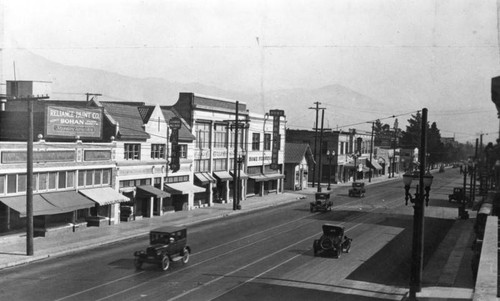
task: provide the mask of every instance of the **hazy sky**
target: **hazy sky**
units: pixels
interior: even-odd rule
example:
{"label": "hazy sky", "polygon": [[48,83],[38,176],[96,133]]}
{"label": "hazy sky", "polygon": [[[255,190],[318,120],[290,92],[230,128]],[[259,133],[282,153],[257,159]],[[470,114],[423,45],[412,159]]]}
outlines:
{"label": "hazy sky", "polygon": [[387,115],[396,114],[405,108],[429,107],[429,120],[436,121],[444,136],[456,136],[459,141],[474,141],[480,131],[486,134],[485,141],[498,138],[498,119],[490,94],[491,77],[500,75],[500,57],[498,37],[497,2],[493,0],[363,0],[249,0],[245,1],[195,0],[113,0],[1,0],[3,11],[3,48],[26,48],[51,60],[65,64],[102,69],[136,77],[160,77],[175,82],[197,82],[229,90],[248,92],[294,88],[316,88],[332,84],[340,84],[367,96],[393,104],[387,106]]}

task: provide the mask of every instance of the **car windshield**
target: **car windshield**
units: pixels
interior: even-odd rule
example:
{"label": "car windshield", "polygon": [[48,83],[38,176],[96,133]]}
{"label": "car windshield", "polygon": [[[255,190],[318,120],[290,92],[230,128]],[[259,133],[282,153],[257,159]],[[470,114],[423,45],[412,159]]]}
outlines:
{"label": "car windshield", "polygon": [[152,233],[151,232],[150,237],[151,244],[168,244],[170,235],[169,233]]}

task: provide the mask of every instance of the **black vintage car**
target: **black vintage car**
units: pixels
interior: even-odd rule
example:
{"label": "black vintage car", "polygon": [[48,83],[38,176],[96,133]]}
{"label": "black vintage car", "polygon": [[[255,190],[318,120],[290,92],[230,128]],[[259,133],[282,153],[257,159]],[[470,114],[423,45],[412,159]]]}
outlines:
{"label": "black vintage car", "polygon": [[352,188],[349,189],[348,194],[350,196],[364,197],[366,191],[365,187],[365,183],[361,182],[353,182],[352,184]]}
{"label": "black vintage car", "polygon": [[184,264],[188,262],[191,251],[190,247],[187,244],[187,228],[169,227],[162,227],[150,231],[150,244],[144,252],[143,250],[134,252],[135,259],[134,260],[134,264],[137,269],[141,268],[143,263],[147,263],[158,264],[160,268],[164,271],[168,269],[171,261],[180,261]]}
{"label": "black vintage car", "polygon": [[352,239],[347,237],[344,232],[345,232],[345,228],[342,226],[330,224],[324,224],[322,227],[323,233],[320,239],[314,240],[313,247],[314,256],[316,256],[322,252],[333,254],[337,258],[341,257],[341,253],[349,253],[351,246]]}
{"label": "black vintage car", "polygon": [[328,190],[328,192],[316,192],[315,195],[315,201],[311,202],[310,203],[310,212],[331,210],[333,203],[330,199],[331,194]]}

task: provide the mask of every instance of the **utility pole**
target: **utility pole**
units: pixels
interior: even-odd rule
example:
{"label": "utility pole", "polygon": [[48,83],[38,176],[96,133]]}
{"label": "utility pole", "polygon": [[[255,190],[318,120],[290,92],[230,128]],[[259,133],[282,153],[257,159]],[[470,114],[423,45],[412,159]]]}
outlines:
{"label": "utility pole", "polygon": [[238,208],[239,203],[238,196],[239,183],[238,170],[238,134],[239,112],[239,101],[236,101],[235,123],[234,124],[235,133],[234,142],[235,140],[234,148],[233,169],[234,167],[233,194],[233,210],[237,210]]}
{"label": "utility pole", "polygon": [[[315,105],[316,103],[316,107],[309,107],[309,109],[313,109],[316,110],[316,120],[314,129],[315,131],[314,149],[313,158],[314,156],[314,161],[317,162],[317,142],[318,122],[318,111],[321,109],[325,110],[324,109],[326,108],[319,108],[320,102],[314,102]],[[316,169],[316,163],[313,167],[313,172],[312,187],[316,186],[315,185]]]}
{"label": "utility pole", "polygon": [[398,126],[398,122],[397,117],[394,123],[394,136],[393,153],[393,167],[391,168],[392,172],[392,178],[394,178],[395,177],[394,172],[396,168],[396,152],[397,136]]}
{"label": "utility pole", "polygon": [[370,168],[369,178],[369,182],[371,182],[373,170],[372,157],[373,152],[373,148],[374,130],[374,122],[372,122],[371,136],[370,147],[370,163],[372,166],[371,170]]}
{"label": "utility pole", "polygon": [[324,108],[322,108],[321,130],[320,133],[320,144],[319,163],[319,168],[318,183],[317,192],[321,192],[321,183],[320,185],[322,178],[322,156],[323,158],[321,151],[323,139],[324,120]]}

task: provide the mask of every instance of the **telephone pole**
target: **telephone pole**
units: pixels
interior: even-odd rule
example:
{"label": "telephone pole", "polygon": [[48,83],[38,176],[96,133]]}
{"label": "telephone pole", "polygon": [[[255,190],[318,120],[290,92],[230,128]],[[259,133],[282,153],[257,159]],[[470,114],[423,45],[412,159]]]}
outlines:
{"label": "telephone pole", "polygon": [[316,120],[314,129],[315,131],[314,150],[313,156],[314,158],[315,164],[313,167],[313,172],[312,187],[316,186],[315,185],[316,175],[316,170],[317,150],[317,142],[318,122],[318,112],[320,109],[324,110],[326,108],[320,108],[319,105],[322,103],[318,102],[314,102],[314,105],[315,103],[316,107],[309,107],[309,109],[313,109],[316,110]]}

